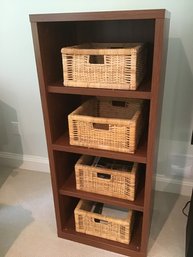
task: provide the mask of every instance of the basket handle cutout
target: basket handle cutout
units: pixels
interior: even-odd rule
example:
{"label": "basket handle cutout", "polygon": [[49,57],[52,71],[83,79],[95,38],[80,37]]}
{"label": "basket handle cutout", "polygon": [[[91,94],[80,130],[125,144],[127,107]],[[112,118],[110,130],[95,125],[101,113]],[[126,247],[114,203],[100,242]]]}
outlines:
{"label": "basket handle cutout", "polygon": [[89,58],[89,63],[92,64],[104,64],[104,55],[90,55]]}
{"label": "basket handle cutout", "polygon": [[94,218],[94,222],[97,223],[101,223],[105,225],[108,225],[108,221],[103,220]]}
{"label": "basket handle cutout", "polygon": [[109,130],[109,124],[95,123],[93,123],[93,128],[98,129],[105,130]]}
{"label": "basket handle cutout", "polygon": [[106,179],[111,179],[111,175],[109,174],[101,173],[97,173],[97,177],[99,178]]}
{"label": "basket handle cutout", "polygon": [[112,106],[121,107],[126,107],[126,102],[124,101],[119,101],[113,100],[112,102]]}

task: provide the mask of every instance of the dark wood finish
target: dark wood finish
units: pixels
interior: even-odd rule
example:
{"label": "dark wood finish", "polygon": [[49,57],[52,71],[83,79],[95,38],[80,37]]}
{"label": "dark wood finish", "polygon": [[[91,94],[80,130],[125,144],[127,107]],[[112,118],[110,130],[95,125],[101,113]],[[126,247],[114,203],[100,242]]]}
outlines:
{"label": "dark wood finish", "polygon": [[144,81],[139,87],[136,91],[122,90],[101,89],[99,90],[95,88],[69,87],[65,87],[62,82],[58,82],[54,83],[53,84],[48,86],[48,91],[49,93],[68,94],[82,95],[97,96],[118,97],[126,97],[130,98],[147,99],[151,99],[151,87],[150,89],[151,84],[150,81]]}
{"label": "dark wood finish", "polygon": [[119,20],[136,19],[134,20],[141,19],[161,19],[169,16],[169,13],[164,9],[157,9],[153,10],[140,10],[120,11],[101,12],[69,13],[48,14],[41,15],[43,14],[31,14],[30,17],[30,21],[33,22],[50,22],[69,21],[80,21],[111,20]]}
{"label": "dark wood finish", "polygon": [[75,153],[82,154],[97,156],[110,158],[123,160],[137,162],[142,163],[146,163],[147,146],[146,141],[142,139],[135,154],[131,154],[104,150],[89,148],[78,146],[70,145],[69,142],[69,136],[67,132],[66,132],[53,143],[52,146],[53,150],[63,151]]}
{"label": "dark wood finish", "polygon": [[75,154],[71,153],[58,151],[54,151],[53,155],[54,153],[55,168],[57,176],[57,188],[61,188],[69,177],[74,171],[74,166],[77,161],[80,157],[80,155]]}
{"label": "dark wood finish", "polygon": [[57,182],[55,166],[53,151],[50,148],[50,147],[52,143],[51,130],[49,116],[48,107],[47,94],[45,81],[44,77],[42,60],[41,55],[39,38],[38,31],[38,24],[36,23],[32,23],[31,26],[34,45],[35,53],[36,63],[38,74],[40,93],[42,105],[42,106],[45,128],[47,142],[48,150],[49,161],[51,173],[51,178],[53,193],[54,202],[56,218],[57,222],[57,230],[60,231],[62,230],[64,222],[63,214],[65,205],[63,205],[63,199],[58,193],[57,186]]}
{"label": "dark wood finish", "polygon": [[[59,82],[57,81],[62,81],[63,76],[62,67],[61,48],[66,46],[84,43],[93,42],[112,42],[116,43],[121,42],[143,42],[147,44],[148,48],[148,78],[151,77],[154,36],[155,21],[152,19],[142,20],[109,20],[105,21],[101,20],[97,20],[88,22],[84,21],[60,22],[39,22],[37,28],[38,37],[39,43],[39,56],[41,59],[41,67],[43,74],[43,79],[46,87],[54,84]],[[105,27],[105,30],[100,28]],[[49,38],[49,40],[45,39]],[[151,86],[151,82],[149,85]]]}
{"label": "dark wood finish", "polygon": [[100,238],[94,236],[88,235],[81,233],[75,231],[74,219],[73,215],[66,225],[63,230],[59,235],[60,237],[65,238],[90,245],[101,248],[107,250],[113,251],[118,253],[122,252],[123,254],[135,257],[141,257],[145,254],[140,251],[141,239],[142,220],[143,218],[142,214],[138,213],[136,215],[135,226],[135,230],[134,230],[132,235],[132,239],[129,245],[120,243],[118,242]]}
{"label": "dark wood finish", "polygon": [[163,57],[164,45],[166,50],[167,40],[167,33],[164,32],[165,26],[165,19],[156,19],[155,28],[154,51],[153,61],[152,82],[152,98],[150,103],[149,126],[148,136],[147,159],[147,164],[146,168],[147,170],[146,174],[145,193],[144,217],[143,221],[142,238],[142,250],[147,252],[148,239],[147,234],[149,233],[153,204],[153,192],[154,188],[153,175],[156,170],[158,145],[160,125],[161,114],[161,110],[163,94],[164,82],[163,78],[164,76],[164,71],[161,72],[163,63],[165,65]]}
{"label": "dark wood finish", "polygon": [[90,193],[79,190],[76,189],[75,178],[74,172],[66,181],[59,191],[61,195],[66,195],[74,197],[78,197],[82,199],[91,200],[99,202],[104,202],[102,203],[110,204],[115,206],[119,206],[127,208],[128,207],[131,209],[143,212],[144,202],[144,182],[142,186],[141,184],[136,195],[136,198],[134,202],[118,198],[111,197],[93,193]]}
{"label": "dark wood finish", "polygon": [[[134,257],[147,257],[148,238],[152,212],[153,186],[153,174],[156,168],[157,146],[159,134],[161,107],[163,91],[165,59],[167,46],[168,26],[168,13],[164,10],[144,10],[128,11],[108,12],[30,15],[32,31],[39,82],[49,158],[58,234],[60,237],[91,245]],[[139,88],[135,91],[63,87],[63,76],[61,56],[60,51],[62,47],[87,42],[146,42],[148,47],[147,79],[142,82]],[[149,109],[146,116],[148,121],[147,128],[135,154],[131,154],[86,148],[77,146],[73,146],[69,144],[67,115],[85,100],[94,96],[127,97],[131,98],[146,99]],[[81,191],[75,189],[74,164],[81,154],[85,154],[138,162],[142,163],[143,169],[139,176],[140,185],[137,194],[136,200],[132,202],[119,199]],[[88,199],[131,208],[136,211],[137,217],[131,243],[127,245],[79,233],[75,231],[73,212],[76,205],[80,198]]]}
{"label": "dark wood finish", "polygon": [[81,104],[81,97],[77,95],[73,96],[73,100],[72,102],[72,98],[67,95],[63,94],[50,94],[47,96],[50,126],[52,142],[56,140],[63,134],[65,130],[68,130],[68,122],[67,117],[69,113],[70,113]]}

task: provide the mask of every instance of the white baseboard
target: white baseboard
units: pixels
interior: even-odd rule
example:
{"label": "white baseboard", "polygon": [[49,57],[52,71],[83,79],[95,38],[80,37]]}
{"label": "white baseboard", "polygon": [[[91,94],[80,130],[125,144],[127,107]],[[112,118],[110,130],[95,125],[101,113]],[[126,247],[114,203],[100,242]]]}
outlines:
{"label": "white baseboard", "polygon": [[50,172],[49,163],[48,158],[44,157],[29,155],[24,155],[12,153],[4,152],[0,152],[0,164],[4,166],[12,167],[17,168],[29,170],[44,172]]}
{"label": "white baseboard", "polygon": [[[23,155],[11,153],[4,152],[0,152],[0,161],[1,165],[12,167],[16,167],[22,169],[37,171],[44,172],[50,172],[49,163],[48,158],[44,157],[35,156],[29,155]],[[188,180],[186,179],[182,180],[178,180],[171,177],[167,177],[163,175],[156,175],[155,179],[156,183],[155,184],[155,188],[157,191],[161,191],[174,193],[178,193],[178,194],[190,196],[193,188],[193,181]]]}
{"label": "white baseboard", "polygon": [[157,191],[161,191],[175,193],[188,196],[191,196],[193,187],[193,181],[187,180],[189,179],[185,179],[179,180],[181,179],[176,179],[164,176],[165,175],[156,175],[155,182],[156,180],[155,188]]}

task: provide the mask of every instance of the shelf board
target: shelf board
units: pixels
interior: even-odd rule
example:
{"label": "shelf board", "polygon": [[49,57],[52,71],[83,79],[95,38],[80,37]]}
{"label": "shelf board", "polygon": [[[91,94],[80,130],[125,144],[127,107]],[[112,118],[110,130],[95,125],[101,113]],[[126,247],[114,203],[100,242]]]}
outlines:
{"label": "shelf board", "polygon": [[75,181],[75,177],[74,172],[65,183],[59,190],[60,194],[79,198],[87,200],[95,201],[104,203],[125,208],[129,208],[134,210],[143,212],[144,202],[144,187],[140,186],[136,195],[136,197],[135,201],[131,201],[123,199],[107,196],[94,193],[87,192],[79,190],[76,189]]}
{"label": "shelf board", "polygon": [[147,143],[145,140],[141,140],[141,141],[135,154],[124,153],[120,152],[111,151],[98,149],[89,148],[85,147],[70,145],[69,142],[69,136],[67,132],[60,137],[52,144],[52,148],[53,150],[69,152],[74,153],[89,155],[103,157],[116,159],[130,161],[141,163],[146,163],[147,159],[146,154],[147,156]]}
{"label": "shelf board", "polygon": [[114,251],[114,252],[124,254],[129,256],[138,257],[142,256],[142,254],[140,251],[141,236],[142,230],[142,217],[144,217],[140,214],[137,214],[136,220],[134,226],[134,230],[132,234],[132,238],[130,243],[129,245],[110,240],[105,239],[94,236],[89,235],[75,231],[74,224],[74,217],[72,216],[69,221],[68,223],[63,230],[58,232],[59,237],[60,237],[78,242],[107,250]]}
{"label": "shelf board", "polygon": [[134,91],[130,90],[107,89],[92,88],[74,87],[70,87],[64,86],[62,82],[60,81],[61,82],[57,82],[50,85],[48,85],[48,93],[71,94],[83,95],[98,96],[117,97],[123,97],[145,99],[151,99],[150,82],[151,81],[146,81],[141,84],[138,89]]}

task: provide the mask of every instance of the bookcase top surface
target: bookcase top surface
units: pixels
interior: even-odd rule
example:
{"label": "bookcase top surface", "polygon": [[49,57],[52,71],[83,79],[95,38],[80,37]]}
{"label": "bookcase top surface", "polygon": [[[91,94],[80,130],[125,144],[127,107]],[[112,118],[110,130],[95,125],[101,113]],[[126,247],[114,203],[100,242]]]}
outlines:
{"label": "bookcase top surface", "polygon": [[65,13],[35,14],[31,14],[29,15],[31,23],[32,22],[52,22],[73,21],[85,21],[106,20],[116,20],[137,19],[160,19],[169,18],[169,13],[167,10],[163,9],[149,9],[145,10],[132,10],[114,11],[92,12],[69,13]]}

